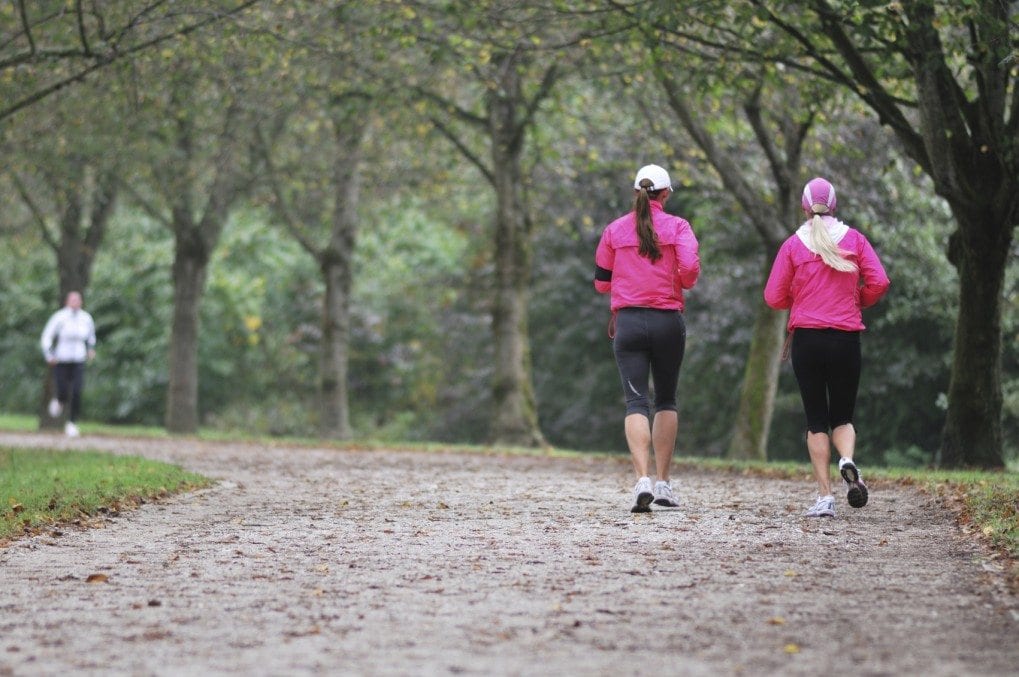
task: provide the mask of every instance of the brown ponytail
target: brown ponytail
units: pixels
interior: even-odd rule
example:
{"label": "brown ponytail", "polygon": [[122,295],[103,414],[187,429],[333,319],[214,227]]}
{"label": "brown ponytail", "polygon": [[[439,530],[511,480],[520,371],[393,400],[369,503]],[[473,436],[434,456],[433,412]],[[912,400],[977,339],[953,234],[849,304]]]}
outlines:
{"label": "brown ponytail", "polygon": [[640,181],[640,188],[636,192],[633,209],[636,217],[636,229],[640,241],[639,254],[655,262],[660,259],[662,255],[658,246],[657,235],[654,230],[650,206],[651,197],[656,197],[660,191],[649,191],[653,184],[650,179],[645,178]]}

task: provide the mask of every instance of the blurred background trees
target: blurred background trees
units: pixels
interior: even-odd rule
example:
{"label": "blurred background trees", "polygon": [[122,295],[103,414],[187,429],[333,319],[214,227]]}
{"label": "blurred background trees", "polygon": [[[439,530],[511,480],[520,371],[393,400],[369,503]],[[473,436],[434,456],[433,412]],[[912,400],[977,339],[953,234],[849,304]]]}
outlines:
{"label": "blurred background trees", "polygon": [[[799,54],[769,19],[770,3],[481,2],[144,2],[136,0],[107,15],[92,3],[13,3],[0,10],[0,91],[5,102],[26,102],[0,118],[0,243],[0,411],[36,412],[45,371],[37,343],[42,324],[69,287],[82,287],[97,324],[100,351],[88,374],[85,419],[161,425],[176,433],[204,426],[263,434],[460,442],[508,442],[623,451],[621,394],[606,328],[608,303],[591,286],[594,248],[605,224],[630,208],[632,174],[651,161],[667,166],[678,189],[667,208],[689,219],[700,241],[704,274],[687,301],[688,346],[680,386],[680,454],[802,459],[802,412],[790,366],[776,360],[782,316],[761,314],[761,290],[775,245],[799,224],[793,202],[806,179],[829,177],[839,190],[839,216],[871,238],[893,281],[885,301],[865,312],[864,369],[858,406],[859,450],[866,463],[992,465],[984,456],[941,458],[951,391],[962,273],[947,256],[960,219],[926,165],[853,89],[835,85],[816,54]],[[1004,246],[996,375],[1000,382],[1001,458],[1019,455],[1019,288],[1014,213],[997,227]],[[1003,125],[1016,128],[1016,16],[1005,15],[1007,48],[995,47],[1011,78]],[[981,45],[945,25],[943,40],[962,54]],[[114,44],[114,26],[137,50],[101,53],[95,34]],[[903,79],[887,84],[907,120],[913,119]],[[960,64],[959,91],[977,91],[981,79]],[[894,47],[866,34],[872,60]],[[823,3],[811,2],[808,15],[824,23]],[[144,29],[123,23],[134,15],[152,18]],[[935,14],[959,10],[929,2]],[[788,61],[773,58],[783,44]]]}

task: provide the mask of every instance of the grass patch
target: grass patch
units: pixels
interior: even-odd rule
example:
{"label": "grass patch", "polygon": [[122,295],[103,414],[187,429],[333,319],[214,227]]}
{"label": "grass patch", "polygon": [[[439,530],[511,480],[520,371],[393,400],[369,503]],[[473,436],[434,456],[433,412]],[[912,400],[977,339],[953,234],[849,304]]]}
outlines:
{"label": "grass patch", "polygon": [[[939,496],[958,508],[963,525],[981,533],[991,545],[1015,561],[1019,562],[1019,474],[1012,472],[995,473],[976,471],[925,471],[905,473],[900,471],[891,473],[894,477],[901,473],[900,481],[917,484],[925,492]],[[1019,577],[1019,567],[1016,572]]]}
{"label": "grass patch", "polygon": [[74,452],[50,450],[32,450],[0,447],[0,542],[56,524],[86,520],[102,512],[115,513],[123,508],[180,491],[205,486],[209,483],[208,479],[175,466],[142,458],[90,451]]}

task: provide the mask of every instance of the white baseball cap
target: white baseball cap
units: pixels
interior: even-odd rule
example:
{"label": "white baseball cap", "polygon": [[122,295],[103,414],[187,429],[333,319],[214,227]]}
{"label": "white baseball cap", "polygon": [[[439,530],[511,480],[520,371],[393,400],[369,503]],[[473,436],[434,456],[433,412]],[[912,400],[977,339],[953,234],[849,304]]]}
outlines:
{"label": "white baseball cap", "polygon": [[640,189],[640,182],[644,179],[648,179],[653,183],[650,190],[655,191],[667,188],[671,190],[672,186],[668,172],[660,166],[652,164],[642,167],[637,173],[634,182],[634,189]]}

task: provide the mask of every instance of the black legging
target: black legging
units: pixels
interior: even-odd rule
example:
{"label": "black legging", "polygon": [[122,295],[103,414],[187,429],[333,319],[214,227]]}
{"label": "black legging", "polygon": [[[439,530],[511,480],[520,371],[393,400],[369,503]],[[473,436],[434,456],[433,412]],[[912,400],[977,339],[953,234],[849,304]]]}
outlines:
{"label": "black legging", "polygon": [[829,329],[809,329],[797,328],[794,332],[791,354],[793,369],[798,382],[807,421],[808,430],[812,433],[828,433],[835,428],[853,421],[861,368],[861,355],[860,332]]}
{"label": "black legging", "polygon": [[60,403],[66,406],[69,404],[68,415],[68,421],[76,421],[81,409],[81,403],[85,368],[85,364],[81,362],[59,362],[54,367],[54,374],[56,386],[56,397]]}
{"label": "black legging", "polygon": [[655,411],[676,411],[676,392],[680,368],[684,357],[686,333],[684,318],[679,311],[644,308],[623,308],[618,311],[615,322],[614,351],[622,383],[627,414],[640,413],[650,417],[649,394],[649,375],[653,380],[655,391]]}

